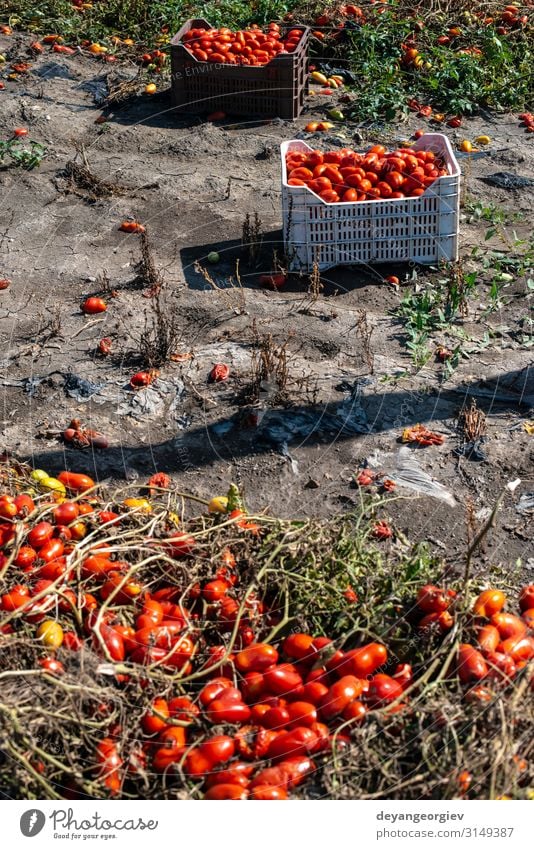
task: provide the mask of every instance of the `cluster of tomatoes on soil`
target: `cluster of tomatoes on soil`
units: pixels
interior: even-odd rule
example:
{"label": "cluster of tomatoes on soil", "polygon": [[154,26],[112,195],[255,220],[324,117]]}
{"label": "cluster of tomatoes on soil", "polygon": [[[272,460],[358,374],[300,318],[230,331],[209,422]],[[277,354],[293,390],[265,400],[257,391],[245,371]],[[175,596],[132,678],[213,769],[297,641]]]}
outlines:
{"label": "cluster of tomatoes on soil", "polygon": [[[505,612],[506,594],[500,590],[490,588],[481,592],[472,606],[467,624],[473,639],[471,643],[463,643],[459,645],[454,667],[462,685],[466,686],[466,699],[484,702],[493,701],[494,693],[492,687],[509,684],[534,657],[534,585],[527,585],[521,590],[519,596],[519,615]],[[429,584],[419,591],[414,610],[410,617],[420,632],[431,628],[443,634],[447,633],[455,624],[455,609],[459,601],[456,591]],[[534,677],[531,677],[531,689],[534,689]],[[483,680],[486,686],[479,686]]]}
{"label": "cluster of tomatoes on soil", "polygon": [[304,34],[302,29],[291,29],[283,36],[277,23],[270,23],[265,33],[258,25],[252,25],[246,29],[235,32],[225,26],[217,29],[194,28],[184,35],[183,40],[185,47],[197,61],[246,66],[264,66],[277,56],[294,52]]}
{"label": "cluster of tomatoes on soil", "polygon": [[416,150],[398,149],[388,153],[383,145],[373,145],[365,154],[360,154],[349,148],[324,152],[314,150],[307,152],[289,151],[286,156],[286,165],[288,174],[287,185],[292,186],[305,186],[327,203],[341,203],[386,199],[398,199],[421,196],[437,178],[448,174],[445,164],[440,157],[430,150]]}
{"label": "cluster of tomatoes on soil", "polygon": [[519,114],[520,125],[524,127],[527,133],[534,133],[534,114],[527,112]]}
{"label": "cluster of tomatoes on soil", "polygon": [[[56,479],[37,471],[30,474],[36,490],[0,495],[0,571],[5,585],[0,600],[0,638],[5,645],[22,634],[31,635],[38,664],[51,681],[68,673],[72,656],[85,651],[101,658],[119,689],[138,685],[147,692],[138,715],[135,748],[122,752],[123,725],[114,721],[93,749],[93,774],[109,794],[118,795],[129,778],[144,771],[181,775],[201,787],[206,799],[282,800],[331,758],[333,751],[348,751],[363,724],[376,712],[388,717],[409,715],[421,685],[409,662],[400,663],[386,644],[369,640],[354,648],[340,649],[331,638],[297,630],[269,643],[264,638],[282,618],[270,599],[242,585],[239,562],[227,544],[200,578],[183,587],[183,574],[203,557],[194,535],[166,524],[164,534],[141,534],[139,546],[151,552],[151,570],[139,570],[113,541],[121,528],[128,529],[132,513],[148,517],[155,508],[147,497],[128,497],[118,504],[98,498],[93,480],[84,474],[61,472]],[[460,644],[448,674],[465,686],[467,700],[485,701],[494,697],[491,688],[507,685],[534,656],[534,586],[527,586],[520,593],[521,617],[503,612],[505,594],[492,588],[481,593],[467,617],[474,644]],[[428,584],[421,588],[406,617],[414,631],[437,634],[440,639],[452,629],[458,615],[459,599],[454,591]],[[234,523],[237,532],[259,539],[263,529],[232,502],[232,489],[227,498],[213,498],[208,511]],[[170,478],[161,472],[151,478],[147,487],[151,496],[169,488]],[[154,570],[159,553],[168,565],[165,572]],[[359,597],[351,590],[346,602],[356,604]],[[169,578],[171,565],[182,580]]]}

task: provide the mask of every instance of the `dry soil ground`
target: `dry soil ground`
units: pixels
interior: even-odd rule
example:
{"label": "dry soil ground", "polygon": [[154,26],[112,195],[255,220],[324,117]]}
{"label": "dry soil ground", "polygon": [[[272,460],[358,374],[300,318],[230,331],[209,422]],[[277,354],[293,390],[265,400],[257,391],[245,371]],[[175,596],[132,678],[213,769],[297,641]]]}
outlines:
{"label": "dry soil ground", "polygon": [[[507,285],[498,308],[489,312],[489,278],[482,273],[467,316],[431,341],[455,345],[462,331],[469,354],[448,379],[433,356],[418,373],[412,366],[402,325],[394,314],[415,270],[404,267],[349,268],[325,273],[320,298],[310,298],[307,279],[292,278],[281,293],[259,288],[258,274],[270,269],[273,249],[281,253],[280,167],[279,143],[300,133],[311,114],[324,115],[322,98],[309,97],[306,114],[296,122],[214,125],[172,114],[166,94],[139,98],[106,113],[107,123],[94,123],[102,112],[93,95],[103,89],[106,67],[93,59],[46,54],[33,64],[31,73],[1,91],[0,134],[6,138],[15,126],[28,126],[32,138],[45,144],[49,151],[41,166],[33,171],[0,170],[1,274],[13,282],[1,296],[2,419],[4,448],[52,472],[66,467],[94,474],[98,479],[143,480],[156,470],[167,470],[182,489],[205,497],[224,492],[232,479],[243,487],[250,508],[297,516],[347,510],[359,501],[353,473],[370,457],[395,478],[402,429],[420,421],[447,437],[443,445],[405,451],[429,479],[443,485],[440,499],[400,485],[388,511],[397,529],[442,546],[450,556],[465,549],[467,513],[481,524],[505,482],[521,477],[522,484],[506,499],[495,531],[489,536],[479,565],[503,563],[508,569],[519,556],[532,571],[532,513],[518,511],[521,497],[534,489],[532,458],[534,440],[523,427],[534,401],[534,382],[527,372],[533,349],[525,344],[531,308],[525,276]],[[463,161],[463,196],[521,216],[505,232],[527,237],[533,206],[531,189],[509,191],[492,188],[479,178],[501,170],[534,175],[534,140],[520,130],[516,116],[484,117],[467,122],[467,128],[443,130],[454,140],[487,132],[493,139],[488,157]],[[136,395],[128,387],[145,321],[151,322],[152,301],[144,296],[134,268],[140,257],[140,237],[119,232],[119,224],[130,215],[147,225],[155,259],[164,277],[167,314],[177,316],[180,351],[193,357],[165,366],[152,389]],[[271,333],[277,345],[287,341],[290,405],[269,411],[256,429],[240,413],[251,375],[255,331],[261,335]],[[127,187],[123,194],[90,202],[66,190],[65,166],[83,142],[93,173]],[[474,397],[487,418],[486,460],[458,457],[457,415]],[[98,453],[66,448],[58,435],[73,417],[106,434],[111,447]],[[482,267],[470,257],[473,247],[505,249],[498,235],[484,242],[489,222],[470,222],[465,210],[461,224],[461,253],[466,271]],[[239,244],[246,213],[260,216],[264,243],[257,265],[248,265]],[[79,306],[84,295],[100,293],[104,273],[116,294],[103,317],[83,317]],[[363,140],[406,138],[422,121],[414,116],[407,125],[363,135]],[[232,377],[224,384],[208,383],[210,368],[220,360],[229,364]],[[81,389],[73,374],[97,385],[89,401],[68,394]],[[111,336],[115,355],[100,359],[95,352],[99,338]],[[210,269],[217,291],[194,268],[197,260]],[[240,257],[242,289],[228,285]],[[390,273],[404,280],[400,292],[382,281]],[[418,269],[419,280],[439,279],[441,271]],[[208,267],[206,255],[215,248],[222,255],[219,264]],[[0,39],[0,53],[14,45]]]}

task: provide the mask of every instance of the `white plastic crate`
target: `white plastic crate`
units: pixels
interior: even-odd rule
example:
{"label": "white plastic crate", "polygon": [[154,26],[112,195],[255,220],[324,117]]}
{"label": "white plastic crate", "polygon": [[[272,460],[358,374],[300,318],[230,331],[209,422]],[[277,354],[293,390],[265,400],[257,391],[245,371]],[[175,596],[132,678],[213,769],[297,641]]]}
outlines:
{"label": "white plastic crate", "polygon": [[314,149],[301,140],[284,141],[281,146],[282,168],[282,197],[284,240],[290,270],[310,272],[315,260],[320,271],[340,265],[367,264],[400,261],[412,261],[422,264],[432,264],[442,261],[455,261],[458,257],[459,205],[460,191],[460,169],[447,136],[439,133],[428,133],[417,140],[412,149],[433,151],[444,159],[449,175],[438,178],[420,197],[390,200],[385,199],[348,203],[328,204],[306,187],[287,185],[286,154],[290,151],[309,151]]}

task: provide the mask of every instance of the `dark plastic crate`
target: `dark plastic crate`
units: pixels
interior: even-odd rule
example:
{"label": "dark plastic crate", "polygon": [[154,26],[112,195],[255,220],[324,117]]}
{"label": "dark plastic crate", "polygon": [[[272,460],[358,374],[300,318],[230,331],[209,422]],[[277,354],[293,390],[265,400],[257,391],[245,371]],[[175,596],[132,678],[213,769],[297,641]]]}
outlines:
{"label": "dark plastic crate", "polygon": [[303,36],[292,54],[277,56],[264,66],[223,65],[196,60],[181,42],[185,34],[193,28],[213,28],[205,19],[192,19],[187,21],[171,41],[172,98],[174,106],[182,111],[196,114],[207,113],[221,110],[230,114],[263,117],[297,118],[302,111],[308,86],[308,57],[309,27],[290,27],[303,30]]}

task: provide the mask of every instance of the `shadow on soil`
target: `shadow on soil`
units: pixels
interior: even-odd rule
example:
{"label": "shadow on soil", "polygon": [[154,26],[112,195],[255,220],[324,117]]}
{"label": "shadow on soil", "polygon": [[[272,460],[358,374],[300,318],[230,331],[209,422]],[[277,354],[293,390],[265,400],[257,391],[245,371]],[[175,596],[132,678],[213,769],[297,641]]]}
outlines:
{"label": "shadow on soil", "polygon": [[436,393],[394,391],[365,395],[366,378],[352,386],[345,384],[336,387],[340,399],[321,405],[304,405],[268,410],[259,426],[252,426],[245,410],[242,417],[222,418],[191,429],[178,430],[172,439],[142,447],[113,446],[100,453],[59,448],[36,453],[31,458],[32,464],[53,473],[66,468],[90,474],[101,479],[109,475],[123,479],[125,464],[141,471],[165,470],[170,473],[189,471],[206,466],[218,461],[235,462],[245,457],[260,456],[274,452],[288,455],[288,446],[297,444],[299,448],[312,448],[348,440],[361,441],[364,453],[365,435],[393,429],[399,434],[403,427],[420,422],[437,428],[446,421],[449,431],[455,414],[474,397],[483,412],[503,415],[507,412],[527,414],[534,403],[534,370],[526,368],[464,387],[444,389]]}
{"label": "shadow on soil", "polygon": [[[112,104],[103,108],[103,113],[109,122],[127,126],[142,124],[152,127],[165,128],[187,128],[207,123],[206,115],[215,110],[208,107],[204,113],[199,115],[174,107],[171,102],[170,89],[165,89],[150,97],[133,97],[122,104]],[[228,114],[223,120],[213,122],[218,127],[223,128],[230,127],[235,130],[265,125],[267,119],[232,115]],[[272,119],[283,123],[281,119]]]}
{"label": "shadow on soil", "polygon": [[[239,239],[212,242],[183,248],[180,253],[182,270],[189,289],[200,291],[209,291],[214,288],[196,268],[197,263],[207,271],[217,286],[221,288],[230,288],[236,285],[236,265],[239,261],[239,274],[243,288],[260,289],[259,277],[263,274],[271,274],[274,270],[275,255],[283,266],[284,247],[282,229],[277,229],[262,233],[261,248],[256,262],[252,264],[246,261],[246,248]],[[384,285],[384,279],[392,273],[403,280],[413,269],[413,265],[396,263],[378,266],[366,266],[340,267],[321,272],[322,297],[334,296],[353,291],[361,286]],[[306,294],[309,284],[309,275],[295,273],[290,275],[283,288],[284,292]],[[207,257],[213,253],[218,254],[219,259],[215,264],[211,264]],[[417,271],[422,277],[428,269],[421,268]]]}

